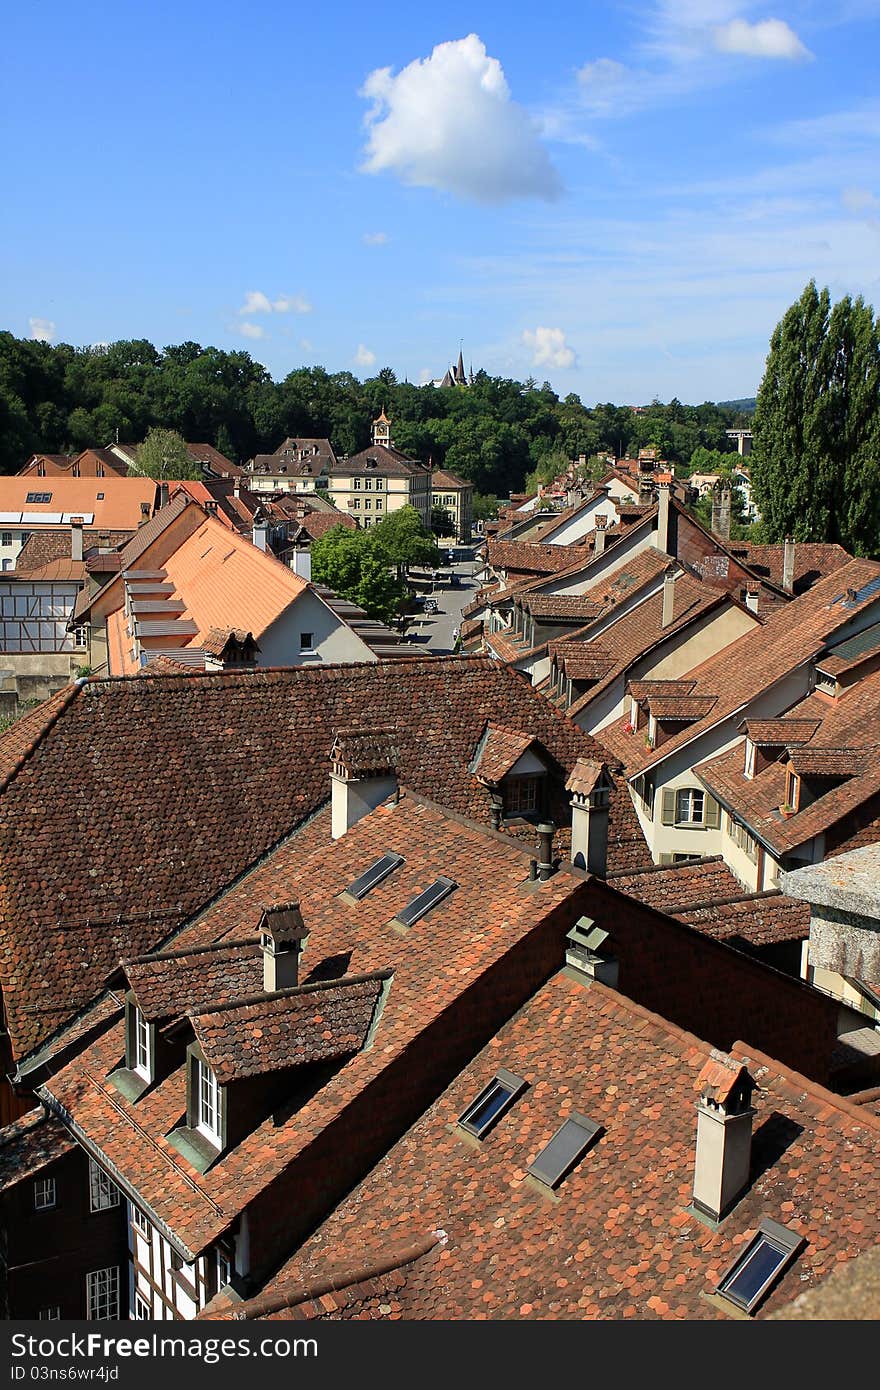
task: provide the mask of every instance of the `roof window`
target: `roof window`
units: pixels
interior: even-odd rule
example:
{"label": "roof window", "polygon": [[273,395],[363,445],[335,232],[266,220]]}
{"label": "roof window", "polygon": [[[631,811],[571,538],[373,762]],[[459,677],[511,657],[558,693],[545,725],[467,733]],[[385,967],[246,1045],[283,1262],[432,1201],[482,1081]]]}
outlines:
{"label": "roof window", "polygon": [[393,852],[388,852],[379,858],[352,883],[346,891],[352,897],[358,901],[362,900],[369,892],[405,862],[402,856]]}
{"label": "roof window", "polygon": [[441,875],[435,882],[409,902],[406,907],[396,914],[396,921],[406,927],[413,925],[436,906],[458,886],[456,881]]}
{"label": "roof window", "polygon": [[515,1101],[528,1084],[525,1080],[502,1068],[495,1075],[491,1081],[461,1115],[458,1122],[464,1130],[482,1139]]}
{"label": "roof window", "polygon": [[43,504],[51,502],[52,496],[52,492],[28,492],[26,496],[26,504]]}
{"label": "roof window", "polygon": [[574,1112],[560,1127],[527,1169],[528,1173],[551,1188],[555,1188],[580,1160],[593,1140],[601,1133],[602,1127],[584,1115]]}
{"label": "roof window", "polygon": [[805,1244],[803,1237],[770,1219],[764,1219],[754,1238],[723,1275],[717,1287],[718,1293],[749,1314],[755,1309],[768,1290]]}

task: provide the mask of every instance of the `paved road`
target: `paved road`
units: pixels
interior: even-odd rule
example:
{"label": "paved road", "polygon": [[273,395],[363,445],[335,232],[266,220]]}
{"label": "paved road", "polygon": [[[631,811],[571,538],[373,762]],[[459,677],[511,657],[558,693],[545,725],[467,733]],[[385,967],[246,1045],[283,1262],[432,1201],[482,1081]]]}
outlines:
{"label": "paved road", "polygon": [[456,562],[451,568],[460,578],[460,587],[454,589],[447,584],[440,584],[435,589],[433,595],[438,604],[438,613],[417,618],[408,630],[408,635],[412,644],[433,655],[450,654],[454,646],[453,630],[461,626],[461,612],[472,600],[474,592],[480,585],[472,578],[479,565],[474,561],[468,560],[463,562]]}

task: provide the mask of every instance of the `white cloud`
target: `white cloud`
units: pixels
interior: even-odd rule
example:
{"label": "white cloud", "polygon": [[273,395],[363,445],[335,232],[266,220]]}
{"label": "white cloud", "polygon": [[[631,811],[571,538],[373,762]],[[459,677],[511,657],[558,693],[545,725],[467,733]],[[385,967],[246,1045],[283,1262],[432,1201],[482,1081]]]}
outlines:
{"label": "white cloud", "polygon": [[299,340],[300,347],[303,351],[310,352],[313,350],[313,345],[312,341],[304,337]]}
{"label": "white cloud", "polygon": [[312,312],[312,305],[304,296],[300,295],[282,296],[272,302],[271,307],[276,313],[291,313],[303,315]]}
{"label": "white cloud", "polygon": [[734,19],[714,30],[714,42],[717,49],[722,52],[761,58],[789,60],[801,60],[814,57],[786,22],[772,18],[751,24],[744,19]]}
{"label": "white cloud", "polygon": [[376,359],[375,353],[373,352],[363,344],[359,344],[356,351],[354,360],[356,365],[362,367],[368,367],[374,364]]}
{"label": "white cloud", "polygon": [[365,118],[368,140],[362,170],[368,173],[393,172],[407,185],[435,188],[478,203],[495,204],[519,197],[557,198],[562,185],[528,113],[511,99],[501,63],[488,55],[484,44],[475,33],[465,38],[437,45],[428,58],[415,60],[394,76],[391,68],[375,69],[367,78],[359,94],[374,103]]}
{"label": "white cloud", "polygon": [[239,316],[251,316],[256,314],[283,313],[307,314],[311,312],[312,306],[303,295],[287,296],[282,296],[272,301],[262,291],[247,291],[243,304],[238,311]]}
{"label": "white cloud", "polygon": [[382,231],[365,233],[362,239],[364,243],[369,246],[377,246],[386,244],[389,240],[387,232]]}
{"label": "white cloud", "polygon": [[261,325],[248,322],[242,322],[239,330],[242,335],[251,339],[261,339],[265,337],[265,330]]}
{"label": "white cloud", "polygon": [[576,353],[567,343],[562,329],[538,326],[534,331],[527,330],[522,333],[522,341],[532,353],[532,365],[537,366],[548,366],[558,368],[570,368],[576,364]]}
{"label": "white cloud", "polygon": [[56,326],[54,322],[44,318],[38,317],[29,317],[29,323],[30,335],[31,339],[46,342],[52,342],[56,334]]}
{"label": "white cloud", "polygon": [[854,186],[843,189],[841,196],[841,201],[848,211],[855,213],[870,211],[880,207],[880,199],[867,189],[862,187]]}

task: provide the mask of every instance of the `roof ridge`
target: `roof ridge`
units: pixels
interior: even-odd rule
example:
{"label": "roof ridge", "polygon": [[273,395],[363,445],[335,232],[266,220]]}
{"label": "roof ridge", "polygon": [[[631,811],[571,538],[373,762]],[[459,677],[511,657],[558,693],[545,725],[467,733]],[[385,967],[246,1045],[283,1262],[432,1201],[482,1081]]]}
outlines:
{"label": "roof ridge", "polygon": [[259,991],[252,994],[211,1006],[188,1009],[185,1015],[191,1019],[195,1017],[201,1018],[256,1004],[269,1002],[276,999],[288,999],[327,991],[333,989],[389,980],[393,977],[394,971],[390,966],[381,970],[310,982],[274,991]]}
{"label": "roof ridge", "polygon": [[784,1081],[802,1091],[815,1103],[823,1109],[831,1108],[840,1112],[841,1118],[845,1117],[880,1133],[880,1114],[875,1114],[803,1075],[788,1065],[741,1040],[735,1040],[729,1051],[731,1055],[740,1054],[747,1065],[757,1063],[778,1074]]}
{"label": "roof ridge", "polygon": [[704,902],[678,904],[662,909],[671,915],[690,913],[717,907],[722,907],[741,903],[762,901],[766,899],[784,896],[777,887],[763,890],[748,892],[721,898],[709,899]]}
{"label": "roof ridge", "polygon": [[637,870],[618,870],[609,872],[604,876],[606,880],[618,877],[635,877],[662,871],[676,871],[695,867],[702,864],[725,862],[721,853],[709,856],[694,856],[687,860],[681,861],[675,864],[653,864]]}

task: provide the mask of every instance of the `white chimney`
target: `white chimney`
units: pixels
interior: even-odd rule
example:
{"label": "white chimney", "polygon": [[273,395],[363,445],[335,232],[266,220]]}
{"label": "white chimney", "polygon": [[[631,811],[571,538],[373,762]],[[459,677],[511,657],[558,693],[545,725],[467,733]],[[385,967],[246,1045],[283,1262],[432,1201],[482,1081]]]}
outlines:
{"label": "white chimney", "polygon": [[747,608],[753,613],[758,614],[759,597],[760,591],[755,588],[747,588],[745,596],[745,603]]}
{"label": "white chimney", "polygon": [[657,479],[658,487],[658,519],[656,544],[658,549],[671,554],[670,544],[671,478],[669,474],[660,474]]}
{"label": "white chimney", "polygon": [[311,558],[310,550],[302,548],[296,548],[293,553],[293,558],[292,567],[295,573],[306,581],[310,581],[312,573]]}
{"label": "white chimney", "polygon": [[607,516],[604,514],[597,514],[595,520],[593,553],[596,557],[604,552],[606,540]]}
{"label": "white chimney", "polygon": [[270,993],[296,986],[299,982],[299,962],[309,940],[309,934],[297,902],[275,904],[264,908],[259,926],[263,963],[263,990]]}
{"label": "white chimney", "polygon": [[664,574],[662,601],[662,610],[661,627],[665,629],[672,624],[674,617],[674,596],[676,573],[674,566],[668,566]]}
{"label": "white chimney", "polygon": [[71,518],[71,560],[79,562],[83,561],[83,536],[84,518],[77,516]]}
{"label": "white chimney", "polygon": [[578,758],[565,786],[571,794],[571,863],[598,877],[604,878],[606,871],[611,780],[604,763]]}
{"label": "white chimney", "polygon": [[337,733],[331,751],[331,835],[334,840],[341,838],[359,820],[398,792],[397,755],[393,729],[377,727],[369,730],[356,729]]}
{"label": "white chimney", "polygon": [[693,1195],[694,1208],[715,1222],[721,1221],[748,1184],[750,1171],[752,1128],[755,1112],[751,1105],[751,1097],[755,1084],[746,1067],[726,1054],[713,1049],[697,1080],[701,1095],[696,1104],[697,1124]]}
{"label": "white chimney", "polygon": [[786,593],[792,594],[794,585],[795,545],[794,539],[790,536],[785,536],[783,550],[783,563],[782,586]]}
{"label": "white chimney", "polygon": [[268,523],[264,520],[258,520],[255,518],[253,524],[252,539],[255,546],[262,551],[266,552],[268,549]]}

